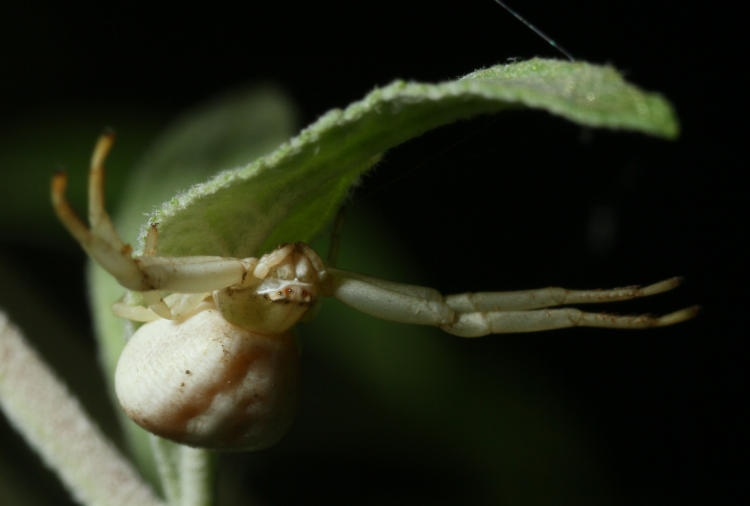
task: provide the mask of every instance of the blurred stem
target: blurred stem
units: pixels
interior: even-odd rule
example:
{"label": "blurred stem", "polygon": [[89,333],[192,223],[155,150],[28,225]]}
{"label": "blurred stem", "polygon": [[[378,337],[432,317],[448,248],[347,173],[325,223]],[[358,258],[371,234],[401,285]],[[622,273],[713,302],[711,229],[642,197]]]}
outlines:
{"label": "blurred stem", "polygon": [[177,444],[154,435],[150,435],[150,440],[153,453],[156,458],[157,467],[163,488],[168,504],[176,506],[209,506],[213,504],[213,483],[214,473],[213,456],[211,452]]}
{"label": "blurred stem", "polygon": [[180,476],[181,506],[209,506],[213,504],[214,480],[214,473],[213,456],[211,452],[186,446],[180,446]]}
{"label": "blurred stem", "polygon": [[171,442],[150,433],[148,437],[155,460],[157,469],[161,483],[163,492],[169,505],[179,505],[181,496],[180,483],[177,453],[177,445]]}
{"label": "blurred stem", "polygon": [[0,310],[0,405],[10,421],[51,468],[56,472],[77,501],[87,505],[118,506],[133,505],[146,506],[163,504],[143,481],[131,465],[103,435],[64,385],[26,342],[21,333]]}

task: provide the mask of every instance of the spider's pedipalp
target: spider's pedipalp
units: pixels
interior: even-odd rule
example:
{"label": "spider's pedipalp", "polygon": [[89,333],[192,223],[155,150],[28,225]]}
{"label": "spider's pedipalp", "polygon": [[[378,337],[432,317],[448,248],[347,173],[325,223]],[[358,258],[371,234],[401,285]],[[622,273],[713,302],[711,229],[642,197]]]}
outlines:
{"label": "spider's pedipalp", "polygon": [[151,309],[143,306],[136,306],[127,304],[120,300],[112,304],[112,312],[118,317],[137,322],[141,322],[145,323],[157,320],[161,318],[158,314]]}
{"label": "spider's pedipalp", "polygon": [[286,260],[288,256],[292,254],[295,248],[294,243],[288,243],[262,256],[253,270],[253,275],[260,280],[266,278],[271,270]]}

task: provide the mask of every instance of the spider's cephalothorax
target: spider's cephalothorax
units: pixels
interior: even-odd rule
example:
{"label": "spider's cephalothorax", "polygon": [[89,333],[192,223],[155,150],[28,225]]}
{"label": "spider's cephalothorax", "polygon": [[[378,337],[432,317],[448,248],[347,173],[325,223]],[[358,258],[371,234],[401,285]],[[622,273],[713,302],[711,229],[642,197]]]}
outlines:
{"label": "spider's cephalothorax", "polygon": [[213,300],[226,320],[240,327],[264,334],[275,334],[284,332],[297,323],[317,300],[320,284],[324,282],[326,277],[325,267],[316,253],[302,242],[282,246],[260,259],[259,263],[240,285],[214,291]]}
{"label": "spider's cephalothorax", "polygon": [[296,396],[298,350],[290,329],[304,316],[319,296],[332,296],[362,312],[391,321],[437,326],[449,333],[466,338],[498,333],[539,331],[578,326],[636,329],[671,325],[694,317],[697,307],[686,308],[658,317],[644,315],[622,316],[580,310],[566,305],[613,302],[658,294],[679,286],[680,278],[672,278],[644,287],[634,286],[604,290],[570,290],[556,287],[508,292],[465,293],[445,296],[434,289],[385,281],[325,266],[317,254],[304,243],[286,244],[259,258],[195,257],[156,257],[157,227],[151,226],[142,256],[132,257],[130,247],[121,241],[105,209],[103,195],[104,161],[114,138],[104,134],[94,150],[89,178],[89,228],[79,219],[65,198],[66,175],[58,174],[52,182],[52,201],[59,218],[88,254],[128,289],[139,294],[142,304],[117,302],[112,307],[117,316],[144,323],[128,342],[118,362],[115,378],[117,397],[128,416],[152,433],[189,445],[219,449],[246,450],[268,447],[280,438],[291,423]]}

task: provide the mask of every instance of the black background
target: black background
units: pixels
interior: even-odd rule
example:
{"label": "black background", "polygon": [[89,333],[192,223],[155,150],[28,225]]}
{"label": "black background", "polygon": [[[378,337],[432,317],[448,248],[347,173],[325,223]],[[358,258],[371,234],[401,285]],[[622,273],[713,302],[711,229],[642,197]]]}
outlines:
{"label": "black background", "polygon": [[[555,285],[590,287],[650,282],[679,273],[688,281],[676,294],[626,307],[638,311],[664,311],[699,302],[704,308],[699,318],[680,327],[634,334],[568,331],[553,334],[501,336],[502,347],[474,345],[457,353],[484,355],[501,352],[521,365],[532,364],[584,420],[607,472],[613,504],[741,504],[747,501],[744,407],[747,383],[745,364],[747,259],[743,180],[746,97],[744,19],[720,3],[694,5],[684,2],[539,2],[514,6],[578,58],[616,66],[641,87],[660,91],[674,103],[683,127],[679,141],[667,142],[632,134],[585,129],[541,113],[520,111],[446,127],[391,151],[358,191],[351,206],[379,216],[420,270],[409,280],[439,287],[446,292]],[[301,125],[310,123],[329,108],[343,106],[396,77],[437,82],[513,58],[560,55],[491,1],[468,3],[398,2],[281,4],[273,8],[212,3],[200,7],[126,6],[111,2],[80,10],[65,4],[17,7],[0,19],[0,134],[11,140],[18,125],[53,124],[62,131],[77,112],[103,118],[117,128],[119,117],[140,115],[153,132],[185,108],[232,87],[253,81],[277,82],[300,105]],[[297,504],[325,499],[327,486],[332,503],[380,504],[362,491],[354,501],[346,492],[387,479],[387,471],[355,486],[305,468],[303,461],[288,463],[288,483],[272,473],[255,490],[261,504]],[[19,224],[1,239],[2,253],[41,288],[48,283],[80,286],[81,271],[68,268],[39,274],[51,254],[53,265],[80,265],[81,255],[68,243],[58,251]],[[83,286],[78,296],[59,301],[74,321],[86,322]],[[10,448],[33,471],[33,460],[16,441]],[[391,487],[422,490],[394,472]],[[91,125],[91,141],[103,125]],[[549,505],[566,502],[552,496]]]}

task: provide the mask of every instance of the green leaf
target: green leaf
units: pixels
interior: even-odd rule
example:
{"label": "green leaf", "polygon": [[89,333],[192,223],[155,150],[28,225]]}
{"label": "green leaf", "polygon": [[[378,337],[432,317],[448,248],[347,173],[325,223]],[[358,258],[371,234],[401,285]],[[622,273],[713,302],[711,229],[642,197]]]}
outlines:
{"label": "green leaf", "polygon": [[[555,60],[535,59],[481,70],[457,80],[436,84],[397,82],[374,90],[363,99],[342,110],[334,109],[270,154],[242,167],[226,171],[169,200],[149,217],[148,224],[158,223],[160,236],[157,253],[170,256],[213,255],[243,257],[255,255],[285,242],[309,241],[321,232],[359,177],[377,162],[384,151],[431,129],[462,119],[516,107],[538,108],[588,126],[628,129],[668,138],[677,136],[678,126],[670,105],[659,95],[645,92],[628,83],[611,67]],[[142,239],[148,227],[141,229]]]}

